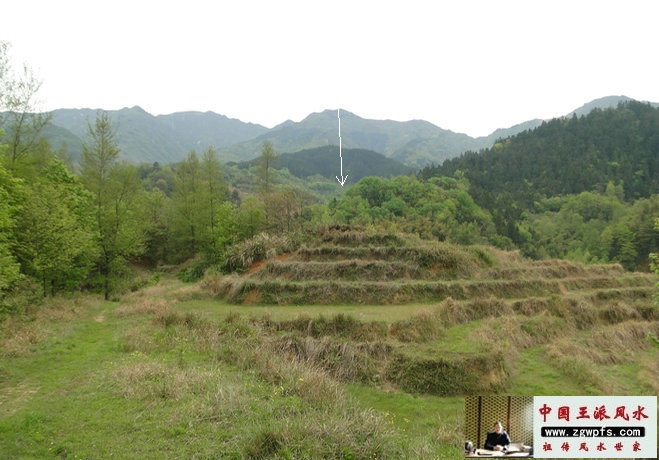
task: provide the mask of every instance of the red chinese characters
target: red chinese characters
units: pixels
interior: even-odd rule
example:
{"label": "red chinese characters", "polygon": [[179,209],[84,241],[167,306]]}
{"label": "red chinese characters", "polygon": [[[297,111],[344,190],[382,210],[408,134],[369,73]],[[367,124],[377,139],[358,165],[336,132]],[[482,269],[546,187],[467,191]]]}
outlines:
{"label": "red chinese characters", "polygon": [[623,405],[616,408],[616,413],[614,417],[614,419],[622,418],[626,421],[629,421],[629,416],[626,412],[626,406]]}
{"label": "red chinese characters", "polygon": [[593,415],[594,419],[602,421],[602,420],[606,419],[610,419],[606,412],[606,408],[603,404],[602,406],[596,407]]}
{"label": "red chinese characters", "polygon": [[[576,420],[585,419],[594,419],[600,421],[611,419],[606,405],[600,405],[592,408],[592,412],[588,406],[579,406]],[[632,413],[631,417],[627,411],[627,407],[623,405],[616,408],[613,420],[623,420],[629,422],[630,418],[640,421],[650,417],[645,413],[646,407],[638,405],[636,409]],[[570,422],[571,410],[570,406],[558,406],[556,413],[556,419]],[[552,407],[544,403],[538,410],[543,417],[543,422],[547,422],[548,417],[553,411]]]}
{"label": "red chinese characters", "polygon": [[643,411],[645,410],[645,407],[639,405],[638,407],[637,405],[637,410],[633,411],[632,415],[632,419],[633,418],[640,421],[643,418],[648,418],[648,414],[647,416]]}
{"label": "red chinese characters", "polygon": [[539,410],[540,414],[543,415],[544,419],[543,419],[545,423],[547,420],[547,415],[552,411],[551,407],[547,406],[546,402]]}

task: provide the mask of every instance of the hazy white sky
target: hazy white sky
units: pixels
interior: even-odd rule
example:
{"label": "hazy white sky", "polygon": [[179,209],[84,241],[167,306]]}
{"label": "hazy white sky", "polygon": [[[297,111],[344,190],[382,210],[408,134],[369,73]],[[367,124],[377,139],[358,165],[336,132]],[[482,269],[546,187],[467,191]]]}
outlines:
{"label": "hazy white sky", "polygon": [[41,109],[97,107],[108,110],[138,105],[154,115],[187,110],[210,111],[271,127],[288,119],[299,121],[311,112],[340,107],[367,118],[403,120],[425,119],[445,129],[477,136],[530,119],[560,116],[595,98],[616,94],[659,103],[659,0],[639,1],[526,0],[522,1],[384,1],[335,0],[329,1],[197,1],[127,1],[15,0],[1,6],[0,39],[10,42],[16,68],[26,62],[42,79]]}

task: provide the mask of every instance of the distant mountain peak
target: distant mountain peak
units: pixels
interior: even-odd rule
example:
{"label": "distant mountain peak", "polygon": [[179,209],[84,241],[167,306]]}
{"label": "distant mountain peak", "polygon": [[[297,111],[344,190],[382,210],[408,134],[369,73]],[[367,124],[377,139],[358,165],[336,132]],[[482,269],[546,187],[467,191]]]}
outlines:
{"label": "distant mountain peak", "polygon": [[151,116],[153,116],[140,106],[139,105],[135,105],[131,107],[125,107],[119,110],[119,112],[136,112],[147,115]]}
{"label": "distant mountain peak", "polygon": [[565,116],[570,117],[573,115],[581,116],[586,115],[594,109],[601,109],[614,108],[618,106],[621,102],[625,102],[634,101],[632,98],[622,95],[619,96],[613,95],[595,99],[587,103],[571,112]]}

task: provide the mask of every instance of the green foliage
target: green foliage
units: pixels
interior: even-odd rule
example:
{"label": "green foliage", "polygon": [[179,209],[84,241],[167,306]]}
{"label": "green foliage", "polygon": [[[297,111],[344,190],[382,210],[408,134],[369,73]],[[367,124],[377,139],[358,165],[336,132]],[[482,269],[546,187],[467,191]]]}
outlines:
{"label": "green foliage", "polygon": [[376,177],[366,177],[349,189],[340,199],[334,200],[329,205],[334,217],[340,222],[370,224],[388,221],[396,224],[398,228],[409,233],[415,233],[422,237],[467,244],[484,242],[494,235],[494,229],[491,217],[476,204],[469,194],[469,183],[460,175],[455,178],[439,178],[428,181],[420,181],[412,177],[401,176],[390,179],[384,179]]}
{"label": "green foliage", "polygon": [[94,214],[91,194],[85,190],[76,178],[58,160],[52,160],[30,184],[26,189],[26,199],[17,220],[17,253],[25,273],[34,277],[42,282],[44,297],[49,291],[52,295],[58,289],[70,289],[81,284],[88,274],[96,254],[96,244],[93,230]]}
{"label": "green foliage", "polygon": [[175,182],[171,201],[172,217],[172,235],[180,251],[179,258],[190,258],[201,252],[207,254],[211,260],[215,258],[232,239],[235,226],[235,219],[232,207],[227,203],[228,193],[222,169],[214,149],[208,148],[200,161],[194,151],[190,152],[186,160],[175,166]]}
{"label": "green foliage", "polygon": [[185,263],[184,265],[178,273],[177,278],[182,281],[190,283],[198,281],[203,278],[205,271],[212,265],[208,258],[202,257],[198,257]]}
{"label": "green foliage", "polygon": [[471,183],[470,193],[478,204],[490,212],[498,235],[490,240],[502,247],[518,246],[526,254],[537,258],[552,257],[568,258],[585,262],[614,261],[631,270],[647,267],[648,254],[659,246],[658,234],[652,228],[652,220],[658,213],[657,204],[659,157],[656,153],[659,148],[659,109],[637,102],[626,102],[614,109],[594,110],[587,116],[558,119],[543,123],[540,127],[497,142],[495,146],[478,154],[469,152],[440,166],[427,167],[418,174],[423,178],[451,175],[461,170]]}
{"label": "green foliage", "polygon": [[113,287],[113,282],[119,279],[129,258],[141,254],[143,250],[146,222],[142,219],[141,212],[143,194],[136,167],[117,162],[119,150],[114,129],[107,113],[102,112],[97,114],[94,126],[89,125],[89,142],[83,147],[82,180],[92,194],[95,214],[95,224],[100,250],[96,263],[105,298],[108,299]]}
{"label": "green foliage", "polygon": [[206,228],[209,234],[205,246],[208,251],[213,252],[227,244],[231,240],[231,236],[233,232],[233,224],[230,220],[232,217],[232,209],[230,204],[221,203],[228,198],[228,191],[225,183],[218,156],[215,150],[211,147],[204,152],[201,164],[202,168],[202,180],[205,186],[201,197],[202,204],[205,204],[208,212],[208,220],[206,224]]}
{"label": "green foliage", "polygon": [[[17,198],[21,195],[22,183],[3,167],[1,160],[0,162],[0,300],[2,300],[4,293],[14,285],[20,278],[20,266],[15,257],[12,251],[12,245],[16,220],[16,215],[20,209],[20,203]],[[0,144],[0,148],[4,147]]]}
{"label": "green foliage", "polygon": [[264,141],[262,147],[258,163],[260,184],[261,191],[266,197],[271,193],[272,181],[271,171],[277,158],[277,155],[271,142]]}
{"label": "green foliage", "polygon": [[566,258],[588,263],[607,262],[618,262],[631,271],[647,263],[649,253],[659,248],[659,232],[653,229],[652,222],[653,216],[659,214],[659,194],[646,199],[640,199],[630,206],[621,201],[618,193],[612,193],[613,188],[611,185],[605,195],[589,192],[544,200],[536,203],[534,213],[529,213],[520,225],[530,236],[523,246],[525,254],[536,257]]}
{"label": "green foliage", "polygon": [[242,201],[236,217],[237,223],[237,229],[241,238],[248,239],[254,236],[264,228],[266,216],[265,205],[253,196],[251,196]]}
{"label": "green foliage", "polygon": [[659,110],[647,104],[632,101],[620,104],[617,108],[604,110],[595,109],[586,116],[551,120],[532,131],[526,131],[503,141],[480,154],[469,152],[456,159],[448,160],[441,166],[425,168],[419,175],[425,178],[441,175],[448,176],[459,170],[463,170],[471,182],[474,195],[481,204],[505,191],[515,194],[516,201],[528,209],[539,196],[552,196],[577,193],[594,190],[604,191],[609,181],[623,184],[625,196],[634,199],[649,196],[659,190],[659,158],[656,153],[659,146]]}
{"label": "green foliage", "polygon": [[[332,178],[331,172],[336,170],[338,175],[338,163],[339,151],[338,146],[325,146],[293,153],[283,154],[279,156],[277,163],[278,168],[286,168],[295,176],[301,178],[317,175]],[[367,176],[388,177],[412,173],[412,169],[377,152],[361,149],[342,149],[342,155],[344,159],[344,169],[354,183]],[[332,183],[334,189],[339,184]]]}
{"label": "green foliage", "polygon": [[267,258],[272,258],[279,254],[294,250],[297,244],[289,235],[273,235],[265,233],[261,233],[253,237],[230,247],[227,252],[225,258],[224,269],[228,271],[245,270],[249,268],[253,263],[261,261]]}

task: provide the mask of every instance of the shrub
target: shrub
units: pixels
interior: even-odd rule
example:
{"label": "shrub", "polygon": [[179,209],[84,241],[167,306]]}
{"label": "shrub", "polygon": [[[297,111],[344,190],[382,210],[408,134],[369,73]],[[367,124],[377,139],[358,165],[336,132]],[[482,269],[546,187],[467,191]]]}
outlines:
{"label": "shrub", "polygon": [[402,389],[409,392],[433,394],[441,396],[449,396],[471,394],[476,394],[481,391],[501,391],[507,376],[501,365],[503,358],[497,351],[484,355],[457,356],[452,359],[447,357],[439,357],[435,359],[417,359],[399,354],[392,360],[387,368],[387,378]]}
{"label": "shrub", "polygon": [[446,331],[440,321],[439,316],[436,312],[422,311],[408,320],[399,321],[392,324],[389,331],[392,336],[396,337],[399,341],[406,342],[425,342],[438,339]]}
{"label": "shrub", "polygon": [[240,270],[246,270],[254,263],[268,258],[272,258],[279,254],[295,250],[297,245],[288,235],[274,235],[262,233],[250,238],[230,247],[225,255],[225,261],[223,265],[224,270],[230,272]]}
{"label": "shrub", "polygon": [[190,261],[178,272],[177,277],[181,281],[190,283],[198,281],[203,278],[205,271],[212,265],[210,261],[205,258],[199,257]]}

